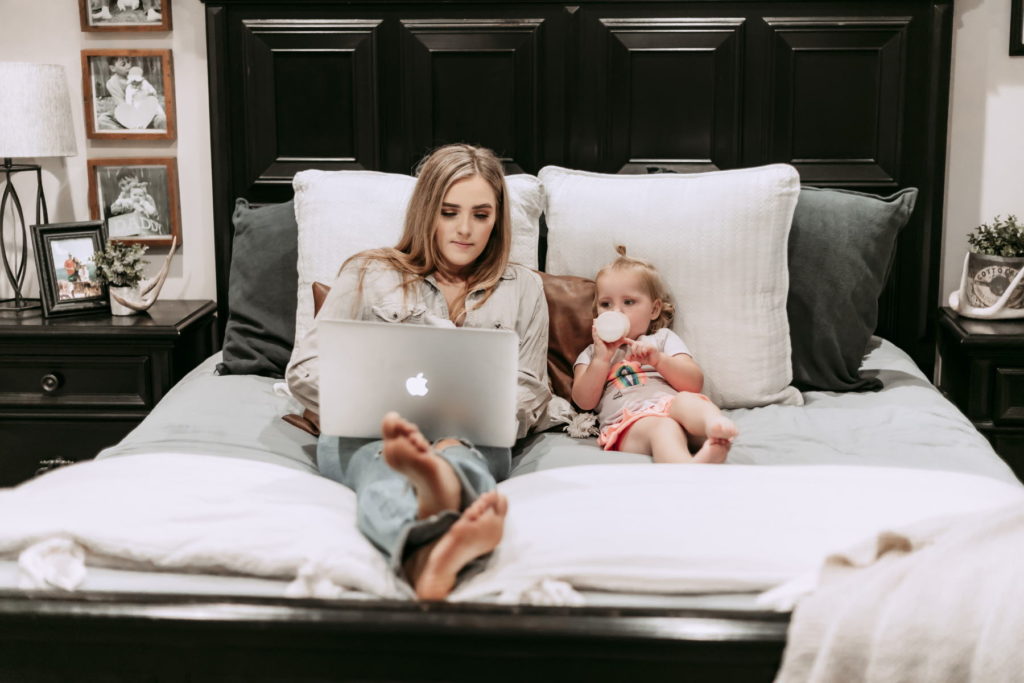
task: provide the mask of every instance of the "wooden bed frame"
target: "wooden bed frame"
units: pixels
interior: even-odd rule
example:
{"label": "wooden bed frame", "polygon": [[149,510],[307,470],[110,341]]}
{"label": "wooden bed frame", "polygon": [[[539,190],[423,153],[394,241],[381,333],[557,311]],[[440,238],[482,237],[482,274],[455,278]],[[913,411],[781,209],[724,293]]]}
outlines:
{"label": "wooden bed frame", "polygon": [[[928,375],[932,372],[942,216],[953,0],[686,1],[580,0],[570,3],[467,0],[439,3],[414,0],[206,0],[218,299],[221,325],[226,321],[234,198],[242,196],[257,204],[289,199],[293,174],[302,169],[367,169],[407,173],[426,150],[457,139],[493,147],[511,172],[535,173],[547,164],[606,172],[637,173],[656,167],[686,172],[790,162],[806,184],[887,193],[909,185],[920,188],[917,209],[901,236],[889,285],[882,297],[878,332],[907,351]],[[609,680],[771,680],[781,660],[788,616],[675,609],[555,608],[374,602],[357,603],[127,594],[29,598],[15,592],[0,594],[0,680],[229,681],[564,679]]]}

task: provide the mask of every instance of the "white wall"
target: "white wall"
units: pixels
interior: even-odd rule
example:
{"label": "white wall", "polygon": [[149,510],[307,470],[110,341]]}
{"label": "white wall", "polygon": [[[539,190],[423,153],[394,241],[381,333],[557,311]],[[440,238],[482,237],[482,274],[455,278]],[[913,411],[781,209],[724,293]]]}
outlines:
{"label": "white wall", "polygon": [[[179,177],[182,231],[182,243],[160,297],[215,299],[212,195],[204,6],[197,0],[173,0],[171,32],[81,32],[77,0],[0,0],[0,60],[63,64],[67,74],[79,155],[65,159],[15,159],[22,163],[39,163],[43,168],[44,189],[51,223],[89,220],[87,159],[110,157],[176,157]],[[82,49],[172,49],[176,101],[177,141],[134,141],[86,140],[85,131],[81,57]],[[16,175],[16,184],[29,225],[35,221],[35,177],[31,172]],[[26,295],[39,296],[34,258],[27,267]],[[148,254],[151,273],[158,269],[167,248],[151,248]],[[6,277],[0,275],[0,299],[12,296]]]}
{"label": "white wall", "polygon": [[956,0],[955,9],[945,213],[940,300],[944,302],[949,292],[958,286],[964,255],[967,249],[966,235],[975,227],[999,214],[1013,213],[1024,219],[1024,176],[1021,172],[1024,154],[1024,56],[1008,57],[1010,0]]}
{"label": "white wall", "polygon": [[[52,222],[88,219],[86,158],[123,156],[177,156],[179,168],[183,251],[176,257],[162,297],[215,298],[211,180],[204,13],[200,0],[173,0],[173,31],[165,34],[80,32],[77,4],[74,0],[0,0],[0,60],[60,63],[67,69],[80,155],[65,160],[40,159]],[[1024,160],[1024,57],[1008,57],[1010,0],[957,0],[955,4],[946,205],[940,300],[956,285],[966,245],[965,234],[997,213],[1024,215],[1024,178],[1018,170]],[[86,141],[83,113],[80,49],[121,48],[172,48],[174,60],[179,139],[169,143]],[[19,178],[18,187],[25,197],[33,197],[34,187],[28,178]],[[29,293],[38,292],[33,263],[29,268]],[[7,295],[5,278],[0,278],[0,297]]]}

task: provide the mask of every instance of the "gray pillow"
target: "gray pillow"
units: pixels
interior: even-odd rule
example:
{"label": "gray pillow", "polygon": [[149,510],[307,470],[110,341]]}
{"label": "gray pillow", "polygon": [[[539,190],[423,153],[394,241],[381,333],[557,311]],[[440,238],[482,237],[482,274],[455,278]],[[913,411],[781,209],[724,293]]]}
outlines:
{"label": "gray pillow", "polygon": [[877,322],[878,302],[893,262],[897,235],[910,218],[918,193],[917,188],[908,188],[887,197],[844,190],[805,187],[801,189],[788,244],[790,287],[787,304],[792,350],[793,384],[802,390],[850,391],[879,390],[882,385],[878,379],[859,376],[859,369]]}
{"label": "gray pillow", "polygon": [[252,209],[246,199],[238,198],[233,215],[234,233],[228,292],[230,313],[226,326],[222,361],[217,368],[218,374],[253,374],[271,377],[282,377],[291,353],[295,331],[297,267],[297,225],[294,214],[294,201]]}

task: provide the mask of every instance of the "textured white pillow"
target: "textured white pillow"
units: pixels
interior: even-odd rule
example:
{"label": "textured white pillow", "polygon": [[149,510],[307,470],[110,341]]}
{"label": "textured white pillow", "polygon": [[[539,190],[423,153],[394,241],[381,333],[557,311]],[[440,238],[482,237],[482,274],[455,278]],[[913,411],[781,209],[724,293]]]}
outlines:
{"label": "textured white pillow", "polygon": [[546,270],[553,274],[593,278],[599,269],[616,258],[615,245],[626,245],[628,254],[651,261],[662,274],[677,309],[673,329],[683,338],[705,373],[705,393],[722,408],[752,407],[776,403],[802,404],[802,395],[792,386],[789,328],[786,307],[788,288],[787,240],[799,191],[799,175],[790,165],[778,165],[700,174],[608,175],[546,166],[539,174],[547,198],[548,254]]}
{"label": "textured white pillow", "polygon": [[[313,322],[312,282],[318,281],[328,284],[333,282],[342,263],[354,254],[367,249],[395,245],[402,233],[406,208],[416,182],[413,176],[367,171],[328,171],[308,170],[296,174],[293,181],[295,193],[295,212],[298,229],[298,283],[295,339],[301,339]],[[510,259],[532,268],[538,268],[539,219],[544,203],[541,182],[534,176],[520,174],[505,177],[509,193],[513,235]]]}

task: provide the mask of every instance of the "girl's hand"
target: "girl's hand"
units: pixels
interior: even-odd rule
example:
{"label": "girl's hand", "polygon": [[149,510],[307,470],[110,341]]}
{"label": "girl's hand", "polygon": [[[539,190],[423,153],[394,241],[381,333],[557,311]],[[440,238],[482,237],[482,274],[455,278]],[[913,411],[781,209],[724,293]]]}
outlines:
{"label": "girl's hand", "polygon": [[626,358],[644,365],[656,367],[665,354],[652,345],[646,342],[640,342],[627,338],[624,340],[629,344],[630,348]]}
{"label": "girl's hand", "polygon": [[595,323],[592,327],[592,335],[594,347],[594,359],[607,362],[610,362],[618,348],[624,343],[628,341],[625,337],[610,343],[606,342],[598,335]]}

